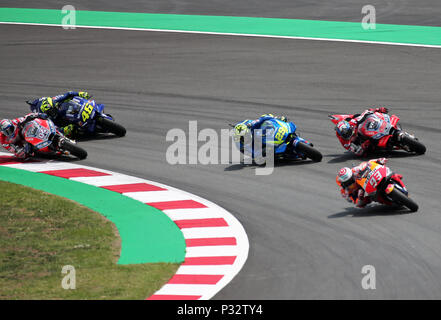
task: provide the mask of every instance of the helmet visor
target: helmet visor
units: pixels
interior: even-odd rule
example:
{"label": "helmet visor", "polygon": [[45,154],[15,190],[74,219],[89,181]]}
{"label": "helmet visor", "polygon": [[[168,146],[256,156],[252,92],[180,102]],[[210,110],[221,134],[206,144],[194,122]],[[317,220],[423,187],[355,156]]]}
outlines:
{"label": "helmet visor", "polygon": [[6,123],[8,124],[3,124],[1,128],[1,130],[3,133],[5,135],[9,137],[13,135],[14,131],[14,126],[10,123]]}
{"label": "helmet visor", "polygon": [[343,188],[347,188],[352,185],[355,181],[353,177],[352,177],[346,181],[341,183],[341,184]]}
{"label": "helmet visor", "polygon": [[343,127],[345,128],[340,129],[339,132],[342,137],[342,138],[347,139],[349,139],[352,135],[352,130],[349,128]]}

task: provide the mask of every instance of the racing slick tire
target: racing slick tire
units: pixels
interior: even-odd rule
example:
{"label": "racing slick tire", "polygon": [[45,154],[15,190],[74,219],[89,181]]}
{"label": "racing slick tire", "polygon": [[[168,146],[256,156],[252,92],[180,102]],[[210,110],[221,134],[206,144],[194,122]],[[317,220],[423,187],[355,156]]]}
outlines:
{"label": "racing slick tire", "polygon": [[406,145],[411,151],[416,153],[419,154],[423,154],[426,152],[426,148],[424,145],[414,138],[411,137],[407,135],[403,135],[403,136],[401,139],[401,144]]}
{"label": "racing slick tire", "polygon": [[297,145],[297,150],[302,153],[308,158],[309,158],[315,162],[321,162],[322,158],[322,154],[317,150],[310,145],[306,144],[302,142],[299,142]]}
{"label": "racing slick tire", "polygon": [[73,155],[81,160],[87,158],[87,151],[86,151],[80,147],[68,141],[64,141],[62,144],[62,148],[67,151],[68,151]]}
{"label": "racing slick tire", "polygon": [[126,129],[121,125],[111,120],[101,117],[97,120],[99,124],[104,130],[114,134],[120,137],[122,137],[126,135]]}
{"label": "racing slick tire", "polygon": [[416,212],[419,208],[417,204],[411,199],[403,193],[397,189],[395,188],[388,196],[397,203],[405,206],[410,209],[411,212]]}

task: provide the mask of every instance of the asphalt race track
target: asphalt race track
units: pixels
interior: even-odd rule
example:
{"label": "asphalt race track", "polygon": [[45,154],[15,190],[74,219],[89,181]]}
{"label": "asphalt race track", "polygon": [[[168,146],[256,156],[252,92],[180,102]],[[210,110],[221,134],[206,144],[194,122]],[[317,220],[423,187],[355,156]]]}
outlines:
{"label": "asphalt race track", "polygon": [[[129,129],[126,137],[81,142],[90,155],[82,164],[116,171],[160,182],[199,195],[225,208],[236,216],[247,232],[250,243],[249,257],[242,271],[214,298],[219,299],[441,299],[441,223],[440,210],[441,130],[440,49],[335,42],[169,33],[87,29],[65,30],[55,27],[0,25],[0,89],[2,117],[17,117],[29,111],[23,100],[39,96],[60,94],[70,89],[87,89],[100,102],[105,103],[108,111]],[[400,116],[403,127],[421,139],[429,150],[424,156],[414,156],[399,151],[392,155],[388,166],[403,176],[411,194],[420,207],[417,213],[409,214],[382,207],[354,209],[340,197],[334,177],[341,167],[360,163],[344,151],[336,138],[327,114],[361,112],[365,106],[388,105],[392,112]],[[166,134],[170,129],[180,128],[188,132],[188,121],[197,120],[199,129],[211,128],[219,132],[232,122],[269,113],[286,115],[297,124],[299,134],[314,143],[324,156],[322,163],[280,164],[269,176],[255,176],[254,167],[239,165],[168,165],[165,156],[168,145]],[[387,23],[431,24],[439,7],[421,12],[394,17],[394,1],[388,1],[390,12]],[[373,265],[376,269],[376,290],[364,290],[361,285],[363,265]],[[250,13],[239,8],[238,15],[265,16],[265,7]],[[110,3],[107,10],[136,11],[134,7],[127,8]],[[332,19],[337,12],[322,11],[320,18]],[[184,5],[185,10],[163,11],[170,13],[193,13]],[[52,8],[52,1],[41,1],[38,6]],[[347,20],[343,9],[342,16],[335,16],[334,20]],[[212,10],[206,14],[224,14]]]}

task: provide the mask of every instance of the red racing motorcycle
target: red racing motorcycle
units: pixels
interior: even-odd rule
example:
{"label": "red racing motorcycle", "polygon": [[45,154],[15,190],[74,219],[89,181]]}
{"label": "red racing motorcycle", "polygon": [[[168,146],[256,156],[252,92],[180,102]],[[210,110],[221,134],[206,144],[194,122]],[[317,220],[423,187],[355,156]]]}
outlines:
{"label": "red racing motorcycle", "polygon": [[80,159],[85,159],[87,156],[87,152],[76,144],[75,142],[65,137],[62,133],[58,131],[56,127],[52,121],[48,119],[46,120],[38,118],[25,124],[21,130],[21,134],[25,141],[31,145],[32,145],[32,152],[36,154],[50,154],[58,156],[65,155],[72,155]]}
{"label": "red racing motorcycle", "polygon": [[[402,130],[401,125],[397,122],[401,119],[398,116],[394,115],[389,116],[388,114],[378,112],[374,112],[365,119],[358,127],[357,136],[363,141],[370,140],[371,143],[368,151],[374,151],[377,149],[390,151],[393,150],[404,150],[408,152],[413,152],[419,154],[424,154],[426,151],[426,147],[413,135]],[[339,122],[345,120],[354,125],[354,115],[348,114],[336,114],[334,115],[329,115],[330,120],[336,125]]]}

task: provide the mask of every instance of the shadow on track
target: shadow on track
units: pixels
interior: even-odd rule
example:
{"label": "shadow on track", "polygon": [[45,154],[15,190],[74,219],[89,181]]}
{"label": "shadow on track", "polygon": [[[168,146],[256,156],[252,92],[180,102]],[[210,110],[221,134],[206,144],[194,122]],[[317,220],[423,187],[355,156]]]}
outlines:
{"label": "shadow on track", "polygon": [[[275,161],[274,166],[275,168],[279,167],[292,166],[297,166],[310,164],[317,163],[313,161],[308,159],[309,160],[279,160]],[[259,165],[254,163],[252,164],[236,163],[238,164],[233,164],[228,167],[225,168],[224,171],[236,171],[241,170],[247,168],[265,168],[265,165]]]}
{"label": "shadow on track", "polygon": [[344,208],[346,209],[344,211],[327,216],[331,219],[336,218],[342,218],[348,216],[355,217],[355,218],[359,217],[380,216],[387,216],[396,215],[409,214],[413,213],[408,210],[408,209],[403,207],[383,205],[374,204],[362,209],[353,207]]}
{"label": "shadow on track", "polygon": [[373,159],[382,157],[389,158],[402,158],[420,156],[419,154],[414,153],[410,153],[403,151],[385,151],[381,152],[370,153],[368,156],[362,157],[356,156],[355,154],[348,152],[343,153],[345,154],[329,154],[324,156],[329,157],[338,157],[328,161],[328,163],[341,163],[345,162],[349,160],[353,160],[355,162],[360,162],[367,161]]}
{"label": "shadow on track", "polygon": [[78,137],[75,139],[74,140],[78,142],[84,142],[96,140],[109,140],[118,138],[122,138],[118,136],[113,134],[98,134],[96,135],[87,135]]}
{"label": "shadow on track", "polygon": [[62,155],[60,156],[48,154],[38,154],[37,156],[33,157],[34,161],[30,160],[33,162],[35,162],[39,160],[53,160],[61,162],[72,162],[83,161],[80,159],[75,157]]}

